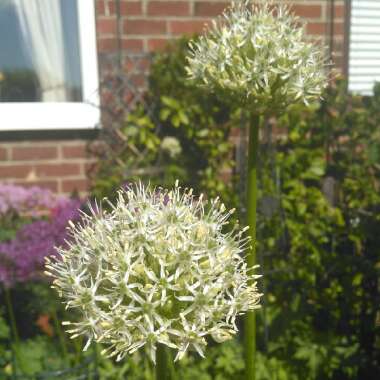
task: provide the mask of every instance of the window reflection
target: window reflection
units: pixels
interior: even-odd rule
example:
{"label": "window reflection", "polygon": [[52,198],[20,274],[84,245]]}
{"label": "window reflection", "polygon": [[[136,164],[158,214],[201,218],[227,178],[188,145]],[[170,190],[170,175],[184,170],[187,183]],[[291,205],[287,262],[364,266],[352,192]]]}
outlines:
{"label": "window reflection", "polygon": [[0,0],[0,102],[53,102],[82,101],[80,58],[77,7],[76,0]]}

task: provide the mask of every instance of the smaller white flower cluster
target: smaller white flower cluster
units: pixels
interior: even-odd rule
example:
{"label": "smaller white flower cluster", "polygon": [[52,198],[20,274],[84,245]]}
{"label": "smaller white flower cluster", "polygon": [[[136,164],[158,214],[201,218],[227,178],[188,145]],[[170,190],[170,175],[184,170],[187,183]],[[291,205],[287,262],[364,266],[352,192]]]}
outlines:
{"label": "smaller white flower cluster", "polygon": [[249,271],[241,255],[249,240],[244,235],[245,229],[239,230],[238,226],[226,228],[232,211],[226,212],[224,206],[217,199],[206,203],[202,196],[195,198],[190,190],[181,191],[177,184],[173,191],[147,188],[140,184],[126,190],[120,190],[117,201],[108,212],[97,207],[88,215],[84,215],[84,222],[80,225],[70,227],[73,240],[66,249],[59,249],[59,258],[49,258],[46,266],[47,274],[55,278],[53,284],[65,301],[68,309],[77,309],[82,318],[77,322],[65,322],[73,338],[83,334],[88,337],[85,350],[93,340],[109,345],[103,352],[119,360],[145,346],[154,363],[158,343],[177,349],[176,360],[181,359],[188,349],[196,350],[203,357],[207,335],[211,335],[218,343],[231,338],[237,330],[236,318],[241,313],[258,308],[261,294],[257,292],[256,280],[258,276]]}
{"label": "smaller white flower cluster", "polygon": [[275,6],[272,2],[251,6],[249,1],[235,1],[218,20],[213,22],[205,35],[200,37],[198,41],[190,43],[190,52],[187,70],[191,79],[196,80],[217,92],[227,92],[243,102],[247,102],[254,107],[256,113],[262,113],[269,110],[274,113],[281,111],[293,103],[301,102],[308,103],[318,99],[327,83],[325,70],[326,62],[324,56],[325,50],[307,41],[304,28],[299,19],[284,5]]}
{"label": "smaller white flower cluster", "polygon": [[169,136],[165,136],[167,137],[164,137],[161,143],[161,149],[165,152],[171,157],[169,158],[175,158],[181,154],[182,150],[181,144],[177,138]]}

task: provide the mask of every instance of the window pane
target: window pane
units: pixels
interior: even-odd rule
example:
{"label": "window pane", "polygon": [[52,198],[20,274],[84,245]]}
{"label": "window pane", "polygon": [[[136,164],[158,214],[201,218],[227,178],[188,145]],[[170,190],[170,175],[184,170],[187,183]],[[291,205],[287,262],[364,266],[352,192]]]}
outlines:
{"label": "window pane", "polygon": [[0,0],[0,102],[77,102],[82,101],[82,86],[78,24],[77,0]]}

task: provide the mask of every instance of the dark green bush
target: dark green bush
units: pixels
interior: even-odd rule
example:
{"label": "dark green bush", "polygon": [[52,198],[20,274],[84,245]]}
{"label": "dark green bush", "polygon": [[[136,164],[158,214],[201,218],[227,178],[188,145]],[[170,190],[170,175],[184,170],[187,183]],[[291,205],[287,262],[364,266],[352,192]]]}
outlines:
{"label": "dark green bush", "polygon": [[264,267],[267,305],[262,323],[267,326],[267,340],[260,339],[269,357],[275,357],[288,364],[299,379],[374,379],[379,372],[380,344],[378,332],[379,303],[380,237],[379,193],[380,177],[380,87],[376,88],[374,98],[353,97],[346,95],[344,82],[327,90],[324,100],[316,110],[295,109],[278,121],[279,126],[287,130],[286,136],[278,141],[275,151],[263,148],[262,189],[262,206],[268,199],[278,207],[271,216],[262,212],[259,244]]}

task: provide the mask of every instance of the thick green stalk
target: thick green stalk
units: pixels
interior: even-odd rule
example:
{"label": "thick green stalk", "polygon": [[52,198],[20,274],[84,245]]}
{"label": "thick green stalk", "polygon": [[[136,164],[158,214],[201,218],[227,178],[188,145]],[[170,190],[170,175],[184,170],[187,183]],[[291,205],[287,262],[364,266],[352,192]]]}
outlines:
{"label": "thick green stalk", "polygon": [[156,380],[175,380],[174,365],[170,353],[169,348],[159,343],[157,347],[156,360]]}
{"label": "thick green stalk", "polygon": [[[257,166],[258,158],[259,138],[260,116],[256,115],[250,118],[249,133],[248,165],[247,170],[247,221],[249,228],[248,232],[251,239],[251,247],[248,252],[247,257],[247,264],[248,268],[252,268],[255,264],[256,260],[256,219],[257,197]],[[256,332],[256,319],[253,311],[247,313],[245,320],[245,370],[245,380],[255,380]]]}

